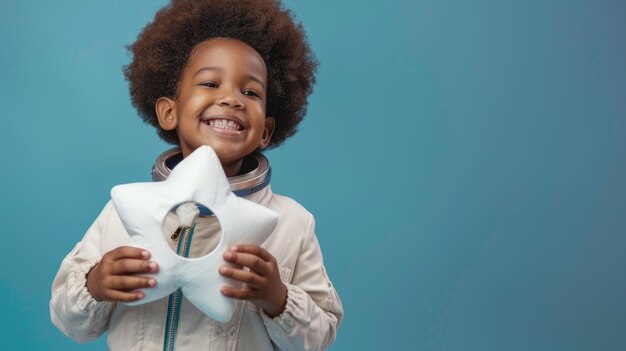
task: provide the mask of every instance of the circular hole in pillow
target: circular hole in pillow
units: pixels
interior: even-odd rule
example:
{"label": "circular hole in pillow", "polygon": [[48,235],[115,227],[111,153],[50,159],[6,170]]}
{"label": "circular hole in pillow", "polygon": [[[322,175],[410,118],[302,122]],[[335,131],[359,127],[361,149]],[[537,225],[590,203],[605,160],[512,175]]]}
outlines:
{"label": "circular hole in pillow", "polygon": [[162,226],[164,238],[171,250],[180,256],[191,258],[196,258],[208,255],[214,250],[220,241],[222,232],[220,223],[217,217],[207,207],[192,201],[179,204],[170,210],[166,216]]}

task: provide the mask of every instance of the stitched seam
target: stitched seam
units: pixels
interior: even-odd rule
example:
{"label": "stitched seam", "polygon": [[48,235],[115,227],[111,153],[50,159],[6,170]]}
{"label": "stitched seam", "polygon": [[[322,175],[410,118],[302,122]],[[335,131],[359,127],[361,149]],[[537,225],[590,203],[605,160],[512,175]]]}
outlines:
{"label": "stitched seam", "polygon": [[312,214],[309,214],[309,221],[307,225],[307,227],[304,238],[303,239],[300,244],[299,253],[302,252],[303,247],[305,242],[309,239],[310,232],[312,231],[312,227],[314,222]]}
{"label": "stitched seam", "polygon": [[101,252],[99,253],[104,256],[104,244],[103,233],[108,233],[110,215],[112,211],[113,205],[111,201],[107,204],[108,208],[105,215],[105,219],[104,223],[100,229],[99,236]]}

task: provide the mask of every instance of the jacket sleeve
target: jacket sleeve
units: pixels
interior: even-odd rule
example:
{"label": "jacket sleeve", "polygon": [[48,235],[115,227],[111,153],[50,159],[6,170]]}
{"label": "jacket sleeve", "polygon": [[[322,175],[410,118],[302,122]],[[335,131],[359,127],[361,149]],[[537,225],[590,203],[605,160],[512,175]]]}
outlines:
{"label": "jacket sleeve", "polygon": [[335,340],[336,332],[343,316],[343,308],[340,300],[331,282],[326,273],[320,247],[314,232],[315,223],[311,215],[307,231],[301,246],[291,283],[287,284],[287,301],[285,309],[280,315],[273,318],[262,312],[263,320],[269,335],[276,346],[282,350],[324,350]]}
{"label": "jacket sleeve", "polygon": [[115,304],[107,301],[97,302],[88,291],[86,285],[86,276],[90,269],[97,264],[103,254],[101,244],[101,235],[106,234],[107,228],[107,218],[113,204],[109,202],[87,232],[83,238],[63,260],[52,285],[50,305],[50,312],[52,323],[67,336],[78,342],[86,342],[100,336],[106,330],[111,313]]}

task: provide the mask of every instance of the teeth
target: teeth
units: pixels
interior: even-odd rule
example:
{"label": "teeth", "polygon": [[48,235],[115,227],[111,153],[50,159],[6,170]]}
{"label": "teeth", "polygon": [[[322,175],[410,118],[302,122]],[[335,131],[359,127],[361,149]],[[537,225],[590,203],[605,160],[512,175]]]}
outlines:
{"label": "teeth", "polygon": [[241,130],[243,129],[241,125],[235,121],[231,120],[223,119],[213,119],[208,121],[208,125],[219,128],[223,129],[234,130]]}

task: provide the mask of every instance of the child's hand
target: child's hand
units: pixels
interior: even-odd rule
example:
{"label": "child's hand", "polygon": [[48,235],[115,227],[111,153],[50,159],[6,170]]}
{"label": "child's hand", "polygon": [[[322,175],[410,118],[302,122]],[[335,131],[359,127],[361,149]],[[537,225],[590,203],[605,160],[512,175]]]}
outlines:
{"label": "child's hand", "polygon": [[[224,265],[219,267],[219,273],[226,277],[245,283],[241,289],[237,289],[227,286],[221,287],[221,293],[226,296],[238,299],[249,300],[262,309],[271,317],[275,317],[282,313],[285,307],[287,298],[287,289],[281,280],[277,263],[275,257],[263,248],[253,245],[240,245],[232,247],[223,254],[224,259],[240,268],[236,268]],[[248,267],[249,271],[242,269],[244,267]]]}
{"label": "child's hand", "polygon": [[158,268],[156,262],[149,262],[150,253],[142,249],[127,246],[123,246],[110,251],[104,255],[98,264],[91,269],[87,276],[87,289],[96,301],[117,301],[128,302],[142,299],[144,294],[136,289],[152,287],[156,285],[155,279],[138,276],[136,274],[157,272]]}

